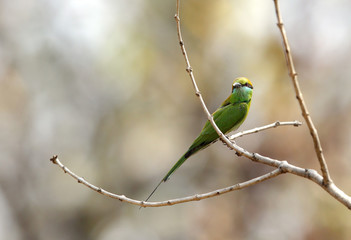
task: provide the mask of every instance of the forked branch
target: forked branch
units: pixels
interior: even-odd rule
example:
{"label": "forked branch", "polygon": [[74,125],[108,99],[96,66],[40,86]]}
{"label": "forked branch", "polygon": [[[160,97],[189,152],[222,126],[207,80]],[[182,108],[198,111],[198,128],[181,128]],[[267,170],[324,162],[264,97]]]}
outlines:
{"label": "forked branch", "polygon": [[238,156],[244,156],[256,162],[276,168],[273,171],[253,179],[224,188],[210,192],[186,197],[158,202],[146,202],[132,199],[125,196],[111,193],[90,183],[83,178],[78,176],[62,164],[59,160],[57,156],[52,157],[50,160],[61,168],[66,173],[81,183],[95,191],[106,196],[125,202],[143,207],[157,207],[166,206],[204,199],[216,196],[233,191],[245,188],[280,175],[284,173],[290,173],[310,180],[316,183],[332,196],[351,210],[351,198],[341,190],[331,181],[318,136],[317,132],[309,115],[301,93],[288,42],[282,21],[278,4],[278,0],[274,0],[278,22],[278,26],[282,35],[284,46],[286,50],[286,58],[290,76],[291,76],[296,94],[298,100],[304,117],[310,130],[313,139],[316,152],[320,163],[323,177],[314,170],[301,168],[288,163],[287,161],[282,161],[263,156],[257,153],[250,152],[242,148],[231,141],[229,141],[245,135],[256,133],[260,131],[287,125],[298,126],[302,125],[299,121],[289,122],[278,122],[265,126],[237,133],[227,138],[216,125],[207,107],[197,86],[194,75],[185,47],[180,28],[180,16],[179,12],[180,4],[180,0],[177,0],[177,9],[175,17],[177,25],[178,40],[186,63],[186,70],[190,77],[195,90],[196,95],[199,99],[206,115],[222,141],[230,148],[235,150]]}

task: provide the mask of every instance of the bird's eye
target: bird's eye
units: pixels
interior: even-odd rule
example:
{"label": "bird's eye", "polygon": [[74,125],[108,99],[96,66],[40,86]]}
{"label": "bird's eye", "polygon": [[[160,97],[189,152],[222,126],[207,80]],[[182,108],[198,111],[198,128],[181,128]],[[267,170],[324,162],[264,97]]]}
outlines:
{"label": "bird's eye", "polygon": [[251,84],[247,83],[246,83],[243,85],[249,88],[253,89],[253,86]]}

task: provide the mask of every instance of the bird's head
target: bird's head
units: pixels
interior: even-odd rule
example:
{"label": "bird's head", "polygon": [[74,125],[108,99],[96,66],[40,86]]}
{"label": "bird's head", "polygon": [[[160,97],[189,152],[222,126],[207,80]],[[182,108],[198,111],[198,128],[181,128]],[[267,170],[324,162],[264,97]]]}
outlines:
{"label": "bird's head", "polygon": [[233,102],[250,102],[251,100],[252,95],[253,91],[253,86],[250,80],[244,77],[239,77],[234,80],[232,87],[232,92],[231,97]]}
{"label": "bird's head", "polygon": [[238,77],[240,78],[236,78],[233,83],[232,88],[232,93],[233,93],[235,89],[244,88],[249,88],[245,90],[251,90],[252,92],[253,86],[250,80],[244,77]]}

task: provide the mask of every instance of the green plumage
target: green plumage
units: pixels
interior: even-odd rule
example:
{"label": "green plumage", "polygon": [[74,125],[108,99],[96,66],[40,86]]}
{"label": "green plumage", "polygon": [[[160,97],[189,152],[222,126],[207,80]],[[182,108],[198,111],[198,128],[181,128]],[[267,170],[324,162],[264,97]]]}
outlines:
{"label": "green plumage", "polygon": [[[215,122],[221,131],[225,134],[231,131],[238,129],[240,125],[244,122],[248,113],[250,107],[253,87],[251,82],[246,78],[241,77],[234,80],[232,87],[232,91],[230,95],[212,115]],[[199,135],[185,153],[175,164],[163,178],[145,201],[147,201],[153,194],[162,182],[167,181],[172,174],[191,156],[210,145],[212,143],[218,140],[219,137],[209,121],[207,121]]]}

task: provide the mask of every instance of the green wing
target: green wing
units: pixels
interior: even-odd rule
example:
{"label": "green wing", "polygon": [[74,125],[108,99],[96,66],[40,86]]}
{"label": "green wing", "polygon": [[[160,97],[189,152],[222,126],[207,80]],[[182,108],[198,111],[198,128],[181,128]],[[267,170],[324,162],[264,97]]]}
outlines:
{"label": "green wing", "polygon": [[[214,121],[222,132],[226,133],[230,131],[235,130],[242,124],[246,117],[251,103],[242,103],[230,104],[228,99],[223,102],[219,109],[216,110],[213,114]],[[155,192],[162,182],[166,182],[169,178],[189,157],[194,154],[200,150],[205,148],[217,140],[219,136],[214,129],[209,121],[207,121],[200,134],[195,140],[188,150],[175,164],[158,184],[145,201],[148,201],[153,194]]]}
{"label": "green wing", "polygon": [[[248,112],[249,105],[246,103],[240,103],[236,104],[229,104],[225,106],[220,108],[213,113],[213,117],[215,122],[221,131],[225,134],[233,130],[235,130],[242,124],[246,117]],[[198,151],[208,146],[213,142],[218,139],[218,135],[214,129],[209,121],[207,121],[200,134],[194,141],[187,152],[185,154],[186,159]]]}
{"label": "green wing", "polygon": [[[219,128],[224,134],[230,131],[235,130],[242,124],[246,117],[249,109],[249,104],[245,103],[238,103],[236,104],[229,104],[218,109],[213,113],[213,117],[215,122]],[[174,171],[178,169],[188,158],[200,150],[205,148],[218,139],[218,135],[212,126],[209,119],[205,124],[200,134],[194,141],[187,151],[177,162],[170,170],[163,179],[163,181],[166,181]],[[225,103],[224,102],[221,106]]]}
{"label": "green wing", "polygon": [[[231,96],[230,94],[229,97],[221,104],[219,108],[222,108],[230,104],[230,100]],[[217,111],[219,110],[218,108]]]}

